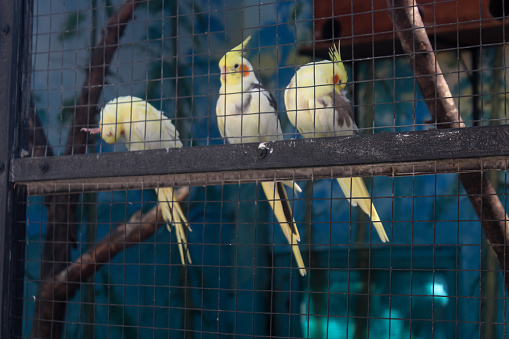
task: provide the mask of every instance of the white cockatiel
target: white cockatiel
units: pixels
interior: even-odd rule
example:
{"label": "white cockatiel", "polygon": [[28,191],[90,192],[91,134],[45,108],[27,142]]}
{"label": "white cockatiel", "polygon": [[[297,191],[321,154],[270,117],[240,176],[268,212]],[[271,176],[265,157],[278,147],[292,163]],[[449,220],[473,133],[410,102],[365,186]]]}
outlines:
{"label": "white cockatiel", "polygon": [[[171,121],[151,104],[137,97],[126,96],[114,99],[107,103],[101,111],[99,128],[81,130],[95,134],[101,133],[103,139],[110,144],[120,141],[125,142],[128,150],[133,151],[167,148],[179,148],[183,146],[178,133]],[[191,230],[187,220],[176,198],[172,187],[156,189],[159,204],[164,219],[167,223],[167,228],[171,232],[170,222],[175,228],[182,265],[186,264],[186,258],[191,264],[191,259],[188,249],[184,226]]]}
{"label": "white cockatiel", "polygon": [[[346,96],[345,86],[347,81],[347,74],[338,49],[335,45],[330,50],[331,61],[311,62],[301,67],[292,78],[286,89],[284,98],[288,117],[291,122],[305,138],[322,137],[345,136],[358,134],[358,129],[353,119],[353,114],[350,103]],[[389,240],[368,192],[362,178],[337,178],[338,182],[343,192],[353,206],[359,206],[366,214],[370,216],[373,224],[382,242],[387,242]]]}
{"label": "white cockatiel", "polygon": [[[252,37],[248,37],[245,41],[225,54],[219,62],[219,66],[221,73],[221,82],[220,95],[217,102],[216,111],[218,125],[221,135],[231,143],[265,142],[284,139],[277,112],[276,101],[269,91],[265,89],[255,76],[252,66],[248,60],[243,57],[242,51]],[[286,237],[292,248],[299,270],[300,274],[304,276],[306,272],[300,251],[297,242],[301,240],[283,183],[301,192],[300,187],[290,180],[284,182],[262,182],[263,190]]]}

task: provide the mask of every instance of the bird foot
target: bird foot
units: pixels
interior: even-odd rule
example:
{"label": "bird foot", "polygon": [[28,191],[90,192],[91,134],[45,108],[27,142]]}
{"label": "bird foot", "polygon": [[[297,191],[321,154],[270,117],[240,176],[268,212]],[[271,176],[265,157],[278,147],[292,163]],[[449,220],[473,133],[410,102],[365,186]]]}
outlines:
{"label": "bird foot", "polygon": [[101,133],[101,132],[100,128],[82,128],[81,131],[84,132],[89,132],[91,134],[97,134]]}

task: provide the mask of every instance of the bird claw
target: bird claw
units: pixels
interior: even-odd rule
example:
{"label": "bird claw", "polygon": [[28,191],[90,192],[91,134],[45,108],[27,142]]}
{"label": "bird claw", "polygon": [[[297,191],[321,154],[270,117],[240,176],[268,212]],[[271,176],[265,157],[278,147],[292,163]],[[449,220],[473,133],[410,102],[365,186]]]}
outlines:
{"label": "bird claw", "polygon": [[97,134],[101,133],[101,132],[100,128],[83,128],[79,131],[85,132],[89,132],[91,134]]}

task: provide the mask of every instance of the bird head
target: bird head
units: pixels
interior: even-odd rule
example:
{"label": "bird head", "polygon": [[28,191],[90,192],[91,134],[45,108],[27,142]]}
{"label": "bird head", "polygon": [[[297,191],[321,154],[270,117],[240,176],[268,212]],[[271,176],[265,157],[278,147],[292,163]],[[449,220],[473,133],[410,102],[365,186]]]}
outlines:
{"label": "bird head", "polygon": [[243,80],[253,74],[253,70],[252,66],[248,60],[243,57],[243,51],[245,47],[250,40],[252,36],[248,36],[242,43],[231,50],[224,55],[221,59],[219,63],[219,67],[221,71],[221,84],[223,85],[227,83],[232,86],[238,85],[243,82]]}
{"label": "bird head", "polygon": [[124,133],[123,125],[124,121],[124,110],[129,110],[129,115],[131,109],[133,100],[142,100],[131,97],[119,97],[108,102],[101,111],[101,115],[99,127],[103,140],[110,144],[117,142]]}
{"label": "bird head", "polygon": [[343,90],[346,85],[348,78],[344,65],[342,61],[341,56],[339,49],[336,45],[332,46],[329,51],[329,55],[332,62],[333,70],[333,76],[332,81],[335,87],[335,89],[339,94]]}

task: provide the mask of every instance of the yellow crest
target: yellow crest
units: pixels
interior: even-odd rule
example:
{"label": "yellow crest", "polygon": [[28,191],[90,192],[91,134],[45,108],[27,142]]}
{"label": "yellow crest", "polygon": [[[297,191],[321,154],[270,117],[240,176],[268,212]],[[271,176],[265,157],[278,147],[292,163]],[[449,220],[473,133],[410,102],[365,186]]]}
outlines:
{"label": "yellow crest", "polygon": [[344,88],[347,81],[348,80],[346,70],[342,61],[340,52],[339,47],[340,43],[338,41],[338,47],[334,44],[329,50],[329,56],[332,62],[333,67],[333,71],[335,75],[334,80],[334,84],[339,84],[339,90],[342,90]]}
{"label": "yellow crest", "polygon": [[219,63],[219,65],[225,65],[226,60],[225,62],[226,57],[231,58],[235,56],[238,56],[242,58],[244,51],[245,48],[249,42],[252,36],[248,36],[242,43],[232,49],[223,56]]}
{"label": "yellow crest", "polygon": [[[339,49],[335,44],[329,49],[329,54],[330,60],[334,62],[334,63],[341,62],[342,62],[341,55]],[[340,42],[338,42],[338,46],[340,45]]]}

